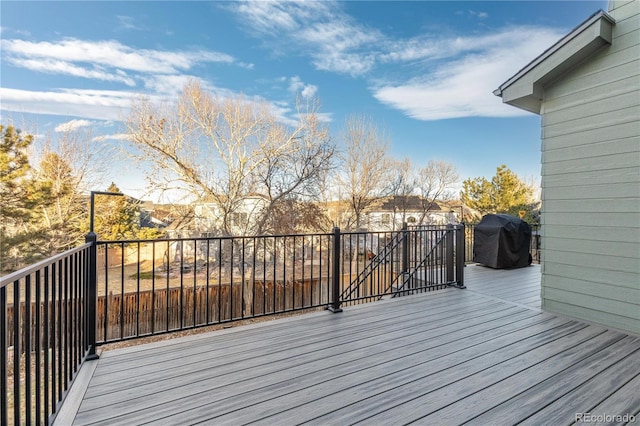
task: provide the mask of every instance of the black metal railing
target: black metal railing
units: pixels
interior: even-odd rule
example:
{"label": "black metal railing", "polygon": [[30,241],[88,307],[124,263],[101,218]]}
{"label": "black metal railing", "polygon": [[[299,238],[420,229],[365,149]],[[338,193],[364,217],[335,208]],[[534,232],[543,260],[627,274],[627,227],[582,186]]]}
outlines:
{"label": "black metal railing", "polygon": [[[540,224],[530,224],[531,230],[532,232],[530,244],[530,253],[532,257],[532,263],[541,264],[541,241]],[[465,257],[467,262],[473,262],[474,229],[477,223],[464,223],[465,231]]]}
{"label": "black metal railing", "polygon": [[331,288],[332,234],[327,234],[173,239],[137,241],[98,242],[97,307],[97,340],[99,344],[280,313],[325,306],[329,303]]}
{"label": "black metal railing", "polygon": [[119,241],[99,241],[93,232],[88,235],[86,244],[0,279],[0,314],[2,368],[0,379],[4,391],[1,395],[0,424],[45,424],[53,420],[84,360],[97,358],[95,347],[103,344],[216,324],[306,309],[326,308],[338,313],[342,306],[378,300],[382,297],[432,290],[450,285],[463,288],[464,240],[463,226],[405,228],[396,232],[342,232],[337,228],[327,234]]}
{"label": "black metal railing", "polygon": [[[375,254],[368,251],[370,260],[360,271],[356,266],[357,275],[341,293],[341,303],[348,305],[356,302],[378,300],[386,296],[395,297],[401,295],[438,289],[453,285],[462,287],[462,271],[453,267],[456,263],[464,264],[463,238],[457,236],[462,236],[463,228],[454,226],[437,226],[409,227],[405,226],[399,233],[383,233],[386,243],[376,250]],[[384,241],[379,234],[363,233],[344,234],[351,241],[354,236],[359,240],[365,235],[369,240],[373,236],[377,237],[374,241]],[[349,273],[349,277],[354,275]]]}
{"label": "black metal railing", "polygon": [[313,308],[329,307],[336,311],[343,305],[378,300],[385,295],[440,288],[460,282],[462,274],[454,269],[456,241],[453,234],[462,232],[462,227],[429,227],[425,228],[408,228],[394,232],[341,232],[336,228],[332,234],[199,238],[135,241],[105,241],[97,243],[97,345],[106,343],[251,318]]}
{"label": "black metal railing", "polygon": [[2,335],[0,343],[0,356],[3,367],[0,376],[2,387],[0,406],[0,424],[45,424],[52,420],[82,363],[92,352],[93,347],[90,341],[90,319],[92,310],[89,283],[90,261],[92,244],[88,243],[9,275],[0,278],[0,316]]}

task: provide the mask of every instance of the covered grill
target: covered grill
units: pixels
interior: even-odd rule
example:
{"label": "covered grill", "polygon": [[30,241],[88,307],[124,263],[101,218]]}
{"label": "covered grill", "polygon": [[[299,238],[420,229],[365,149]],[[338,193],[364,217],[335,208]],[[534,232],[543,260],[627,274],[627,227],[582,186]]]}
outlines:
{"label": "covered grill", "polygon": [[503,214],[489,214],[484,216],[479,224],[475,227],[474,234],[473,261],[494,268],[514,268],[527,266],[531,264],[532,260],[530,253],[531,229],[528,223],[514,216]]}

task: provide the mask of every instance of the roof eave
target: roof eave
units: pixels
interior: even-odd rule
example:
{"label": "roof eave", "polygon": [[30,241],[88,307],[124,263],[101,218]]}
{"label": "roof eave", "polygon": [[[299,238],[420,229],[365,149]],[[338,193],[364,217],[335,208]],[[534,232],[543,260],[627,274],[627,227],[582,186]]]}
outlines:
{"label": "roof eave", "polygon": [[601,9],[523,68],[511,78],[494,90],[493,94],[503,98],[503,102],[525,110],[539,114],[541,105],[543,85],[575,65],[605,45],[611,44],[612,36],[612,29],[615,24],[615,19]]}

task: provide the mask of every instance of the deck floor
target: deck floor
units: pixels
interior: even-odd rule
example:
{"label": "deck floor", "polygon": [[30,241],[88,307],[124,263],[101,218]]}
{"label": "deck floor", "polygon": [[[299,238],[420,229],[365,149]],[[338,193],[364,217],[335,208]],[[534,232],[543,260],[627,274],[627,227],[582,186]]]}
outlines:
{"label": "deck floor", "polygon": [[472,265],[464,270],[468,290],[450,289],[347,308],[341,314],[322,312],[105,352],[90,366],[91,376],[86,389],[80,388],[79,408],[71,410],[72,416],[57,423],[73,420],[75,425],[98,424],[262,424],[266,425],[311,424],[453,424],[571,424],[577,413],[640,416],[640,338],[540,311],[538,266],[502,272]]}

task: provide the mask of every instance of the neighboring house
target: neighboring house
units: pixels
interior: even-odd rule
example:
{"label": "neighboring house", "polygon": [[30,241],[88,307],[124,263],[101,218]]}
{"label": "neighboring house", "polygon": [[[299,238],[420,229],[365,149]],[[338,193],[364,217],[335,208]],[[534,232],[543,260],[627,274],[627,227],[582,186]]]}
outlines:
{"label": "neighboring house", "polygon": [[413,196],[391,196],[382,198],[369,207],[363,218],[363,226],[369,231],[390,231],[402,229],[403,223],[407,223],[409,226],[424,225],[440,225],[450,223],[458,223],[455,215],[449,210],[443,210],[439,204],[435,202],[427,200],[419,196],[411,195]]}
{"label": "neighboring house", "polygon": [[608,14],[601,11],[596,13],[494,91],[505,103],[542,115],[542,205],[541,220],[543,241],[542,286],[543,309],[640,334],[640,1],[610,1]]}
{"label": "neighboring house", "polygon": [[141,228],[142,227],[164,229],[168,227],[172,220],[170,212],[166,209],[149,201],[142,201],[138,203],[139,209],[139,219]]}
{"label": "neighboring house", "polygon": [[[259,195],[252,195],[243,198],[231,214],[229,220],[232,235],[246,235],[252,228],[261,211],[267,206],[268,202],[265,198]],[[194,224],[197,231],[207,235],[205,236],[220,236],[219,230],[224,229],[222,225],[223,215],[217,204],[210,202],[202,202],[194,205]]]}

